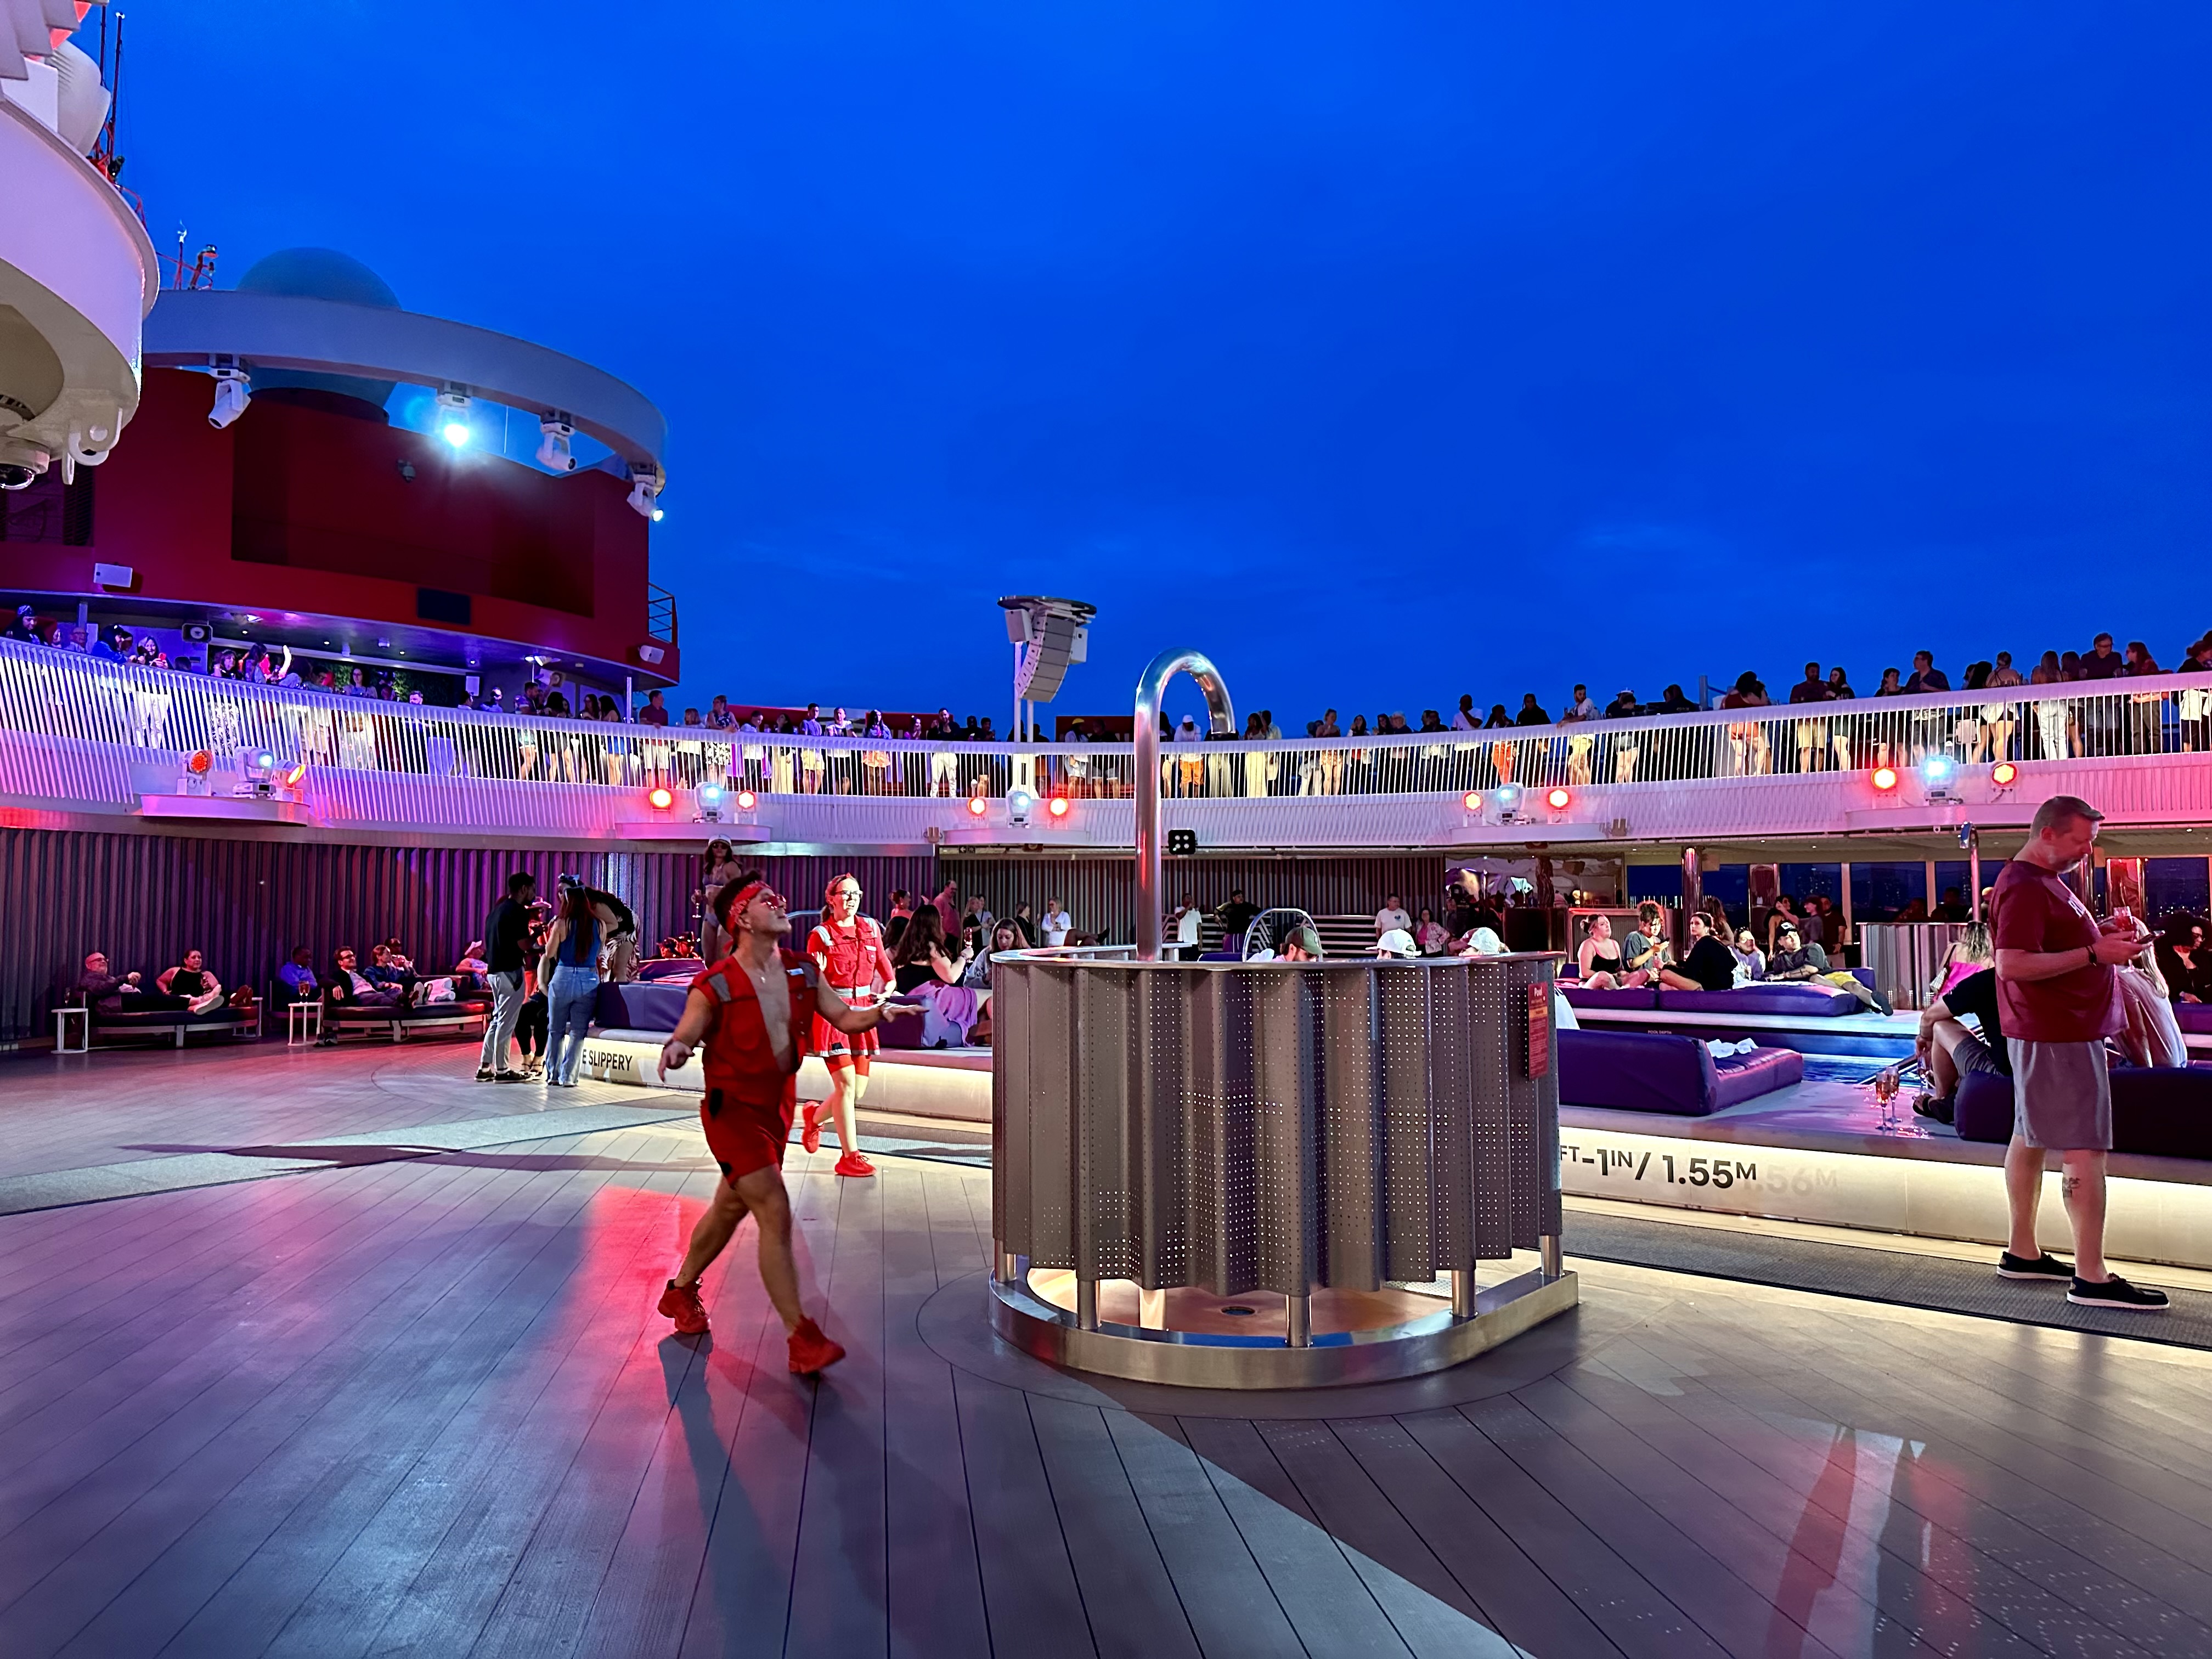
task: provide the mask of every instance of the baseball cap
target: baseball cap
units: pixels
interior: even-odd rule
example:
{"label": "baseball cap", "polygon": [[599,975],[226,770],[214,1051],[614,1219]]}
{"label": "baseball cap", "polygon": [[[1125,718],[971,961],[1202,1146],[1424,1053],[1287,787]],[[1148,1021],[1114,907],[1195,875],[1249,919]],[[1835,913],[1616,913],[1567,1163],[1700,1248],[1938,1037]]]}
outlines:
{"label": "baseball cap", "polygon": [[1412,957],[1419,956],[1419,947],[1410,933],[1405,929],[1393,928],[1383,933],[1377,940],[1376,951],[1378,957],[1387,956],[1404,957]]}

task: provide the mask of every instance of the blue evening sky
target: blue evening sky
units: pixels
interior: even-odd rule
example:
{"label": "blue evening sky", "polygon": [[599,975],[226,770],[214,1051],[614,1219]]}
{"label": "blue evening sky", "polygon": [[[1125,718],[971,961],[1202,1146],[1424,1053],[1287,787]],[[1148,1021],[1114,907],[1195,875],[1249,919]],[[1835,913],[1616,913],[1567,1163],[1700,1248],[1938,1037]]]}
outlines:
{"label": "blue evening sky", "polygon": [[1861,690],[1924,642],[1955,677],[1970,658],[2140,635],[2167,665],[2212,622],[2212,222],[2206,220],[2212,9],[2075,1],[1332,5],[1093,0],[422,7],[147,0],[131,7],[121,147],[157,243],[217,241],[226,283],[271,249],[325,244],[374,266],[409,306],[544,341],[629,379],[669,415],[672,478],[653,564],[684,607],[684,695],[970,709],[1006,720],[1009,653],[994,599],[1028,590],[1089,599],[1103,614],[1059,708],[1126,711],[1137,668],[1170,643],[1211,652],[1242,708],[1271,706],[1289,731],[1316,714],[1540,698],[1553,714],[1577,678],[1600,696],[1758,668],[1778,698],[1808,656],[1844,662]]}

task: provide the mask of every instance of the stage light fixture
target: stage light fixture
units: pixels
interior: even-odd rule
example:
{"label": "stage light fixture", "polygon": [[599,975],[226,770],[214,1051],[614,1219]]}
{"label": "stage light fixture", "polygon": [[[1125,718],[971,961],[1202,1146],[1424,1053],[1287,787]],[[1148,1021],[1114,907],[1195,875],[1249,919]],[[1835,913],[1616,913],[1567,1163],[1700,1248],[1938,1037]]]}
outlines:
{"label": "stage light fixture", "polygon": [[287,787],[297,788],[303,781],[307,770],[307,763],[303,761],[295,764],[285,776],[283,781]]}
{"label": "stage light fixture", "polygon": [[239,418],[250,404],[250,379],[245,372],[235,368],[227,367],[215,369],[216,386],[212,405],[208,418],[210,426],[218,429],[224,428]]}
{"label": "stage light fixture", "polygon": [[648,793],[647,801],[655,811],[665,811],[672,806],[674,799],[673,793],[664,786],[656,786]]}
{"label": "stage light fixture", "polygon": [[1006,798],[1009,823],[1017,826],[1024,826],[1029,823],[1036,804],[1036,796],[1027,788],[1018,787],[1009,791]]}
{"label": "stage light fixture", "polygon": [[570,447],[575,428],[563,415],[555,411],[541,418],[542,441],[535,455],[540,465],[553,471],[562,473],[573,471],[578,465]]}
{"label": "stage light fixture", "polygon": [[2017,782],[2018,769],[2014,763],[2007,761],[1997,763],[1993,769],[1990,775],[1992,784],[1999,789],[2008,789]]}
{"label": "stage light fixture", "polygon": [[1555,787],[1549,792],[1547,797],[1547,805],[1553,811],[1565,811],[1571,803],[1571,793],[1565,787]]}
{"label": "stage light fixture", "polygon": [[698,818],[700,822],[720,822],[726,791],[720,783],[706,782],[700,785],[697,791]]}
{"label": "stage light fixture", "polygon": [[988,810],[988,802],[984,796],[978,794],[969,798],[967,804],[967,810],[971,817],[981,818],[985,815]]}
{"label": "stage light fixture", "polygon": [[1500,786],[1494,794],[1498,811],[1498,819],[1501,823],[1512,823],[1517,819],[1521,790],[1517,785],[1508,783]]}
{"label": "stage light fixture", "polygon": [[664,515],[658,503],[658,496],[665,483],[659,474],[641,472],[633,469],[631,473],[632,489],[627,499],[628,504],[641,515],[653,522],[659,522]]}
{"label": "stage light fixture", "polygon": [[1923,761],[1920,769],[1927,798],[1931,803],[1951,800],[1957,769],[1955,762],[1947,756],[1932,754]]}
{"label": "stage light fixture", "polygon": [[447,443],[456,448],[466,447],[472,435],[469,417],[473,401],[467,394],[455,390],[443,390],[436,394],[436,430]]}
{"label": "stage light fixture", "polygon": [[757,797],[754,792],[749,789],[738,791],[735,798],[736,805],[739,811],[752,811],[757,805]]}
{"label": "stage light fixture", "polygon": [[1067,797],[1056,795],[1049,799],[1048,810],[1051,817],[1056,819],[1065,819],[1071,811],[1071,803]]}
{"label": "stage light fixture", "polygon": [[1887,793],[1894,791],[1898,785],[1899,775],[1893,768],[1882,765],[1873,771],[1871,781],[1874,789],[1879,793]]}

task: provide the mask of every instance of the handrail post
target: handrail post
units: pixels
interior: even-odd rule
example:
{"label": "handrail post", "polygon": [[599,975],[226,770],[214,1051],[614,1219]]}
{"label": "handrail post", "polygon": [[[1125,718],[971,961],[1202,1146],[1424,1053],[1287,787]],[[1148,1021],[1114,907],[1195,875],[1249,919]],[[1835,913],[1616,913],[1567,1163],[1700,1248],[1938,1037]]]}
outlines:
{"label": "handrail post", "polygon": [[1198,684],[1207,702],[1212,734],[1233,738],[1236,730],[1234,711],[1221,674],[1203,653],[1189,649],[1169,649],[1158,654],[1141,673],[1135,690],[1133,744],[1134,844],[1137,892],[1136,952],[1139,961],[1158,961],[1162,946],[1162,850],[1159,836],[1161,791],[1158,724],[1162,700],[1166,683],[1178,672],[1187,672]]}

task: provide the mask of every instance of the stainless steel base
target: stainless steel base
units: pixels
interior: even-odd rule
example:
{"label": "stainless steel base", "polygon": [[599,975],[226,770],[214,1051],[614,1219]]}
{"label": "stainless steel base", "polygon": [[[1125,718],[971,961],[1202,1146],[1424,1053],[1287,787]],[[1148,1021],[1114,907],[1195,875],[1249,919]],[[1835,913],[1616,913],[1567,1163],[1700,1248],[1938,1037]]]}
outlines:
{"label": "stainless steel base", "polygon": [[1066,1368],[1139,1382],[1203,1388],[1266,1389],[1322,1387],[1387,1381],[1442,1370],[1465,1361],[1576,1305],[1579,1282],[1572,1272],[1548,1279],[1539,1269],[1479,1291],[1473,1317],[1457,1318],[1446,1309],[1395,1327],[1349,1333],[1316,1333],[1307,1346],[1289,1346],[1279,1340],[1151,1329],[1103,1322],[1085,1329],[1072,1314],[1033,1292],[1024,1276],[991,1281],[993,1326],[999,1336],[1035,1357]]}

